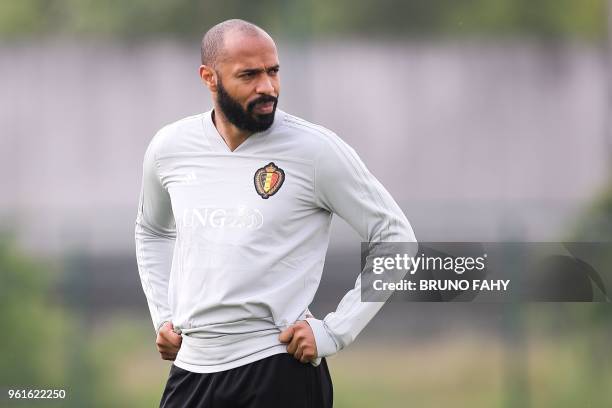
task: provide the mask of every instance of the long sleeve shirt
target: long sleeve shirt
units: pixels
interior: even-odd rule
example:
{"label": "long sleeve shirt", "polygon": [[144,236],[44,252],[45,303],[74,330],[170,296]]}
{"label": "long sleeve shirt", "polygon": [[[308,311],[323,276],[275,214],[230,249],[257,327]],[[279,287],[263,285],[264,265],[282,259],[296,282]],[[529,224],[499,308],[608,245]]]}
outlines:
{"label": "long sleeve shirt", "polygon": [[273,124],[268,130],[253,134],[233,151],[229,149],[212,121],[212,111],[182,119],[164,127],[154,136],[144,156],[142,187],[135,231],[137,259],[140,277],[155,329],[170,320],[183,336],[183,342],[174,364],[186,370],[203,373],[227,370],[279,353],[286,353],[286,346],[277,339],[280,331],[299,320],[306,320],[313,330],[318,353],[317,365],[322,357],[331,355],[350,344],[381,307],[384,302],[361,302],[361,277],[357,276],[354,288],[344,295],[336,310],[319,319],[310,316],[308,309],[319,286],[330,235],[330,225],[333,214],[340,216],[357,231],[364,242],[415,242],[413,230],[400,208],[381,184],[368,170],[353,149],[329,130],[278,110]]}

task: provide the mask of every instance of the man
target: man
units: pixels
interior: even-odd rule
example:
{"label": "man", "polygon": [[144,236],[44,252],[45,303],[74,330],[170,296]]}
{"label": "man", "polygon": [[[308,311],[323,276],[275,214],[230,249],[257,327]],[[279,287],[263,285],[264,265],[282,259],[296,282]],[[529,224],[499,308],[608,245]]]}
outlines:
{"label": "man", "polygon": [[353,289],[346,294],[335,311],[319,321],[308,310],[319,284],[329,239],[331,216],[336,213],[348,222],[367,241],[415,241],[411,226],[388,192],[369,172],[353,150],[332,132],[276,109],[280,90],[279,62],[275,43],[263,29],[242,20],[229,20],[212,27],[202,39],[201,81],[211,91],[213,110],[177,121],[161,129],[150,143],[144,158],[142,191],[136,225],[136,249],[140,275],[157,335],[157,346],[162,358],[174,361],[160,405],[166,407],[332,407],[332,385],[325,358],[348,346],[383,304],[379,302],[361,302],[359,276]]}

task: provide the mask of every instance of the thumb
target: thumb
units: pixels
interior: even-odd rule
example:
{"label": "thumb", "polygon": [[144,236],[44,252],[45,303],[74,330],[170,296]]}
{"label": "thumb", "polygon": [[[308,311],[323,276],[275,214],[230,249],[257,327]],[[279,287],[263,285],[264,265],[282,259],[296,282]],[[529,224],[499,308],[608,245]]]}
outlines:
{"label": "thumb", "polygon": [[162,327],[160,330],[160,334],[164,337],[169,339],[170,340],[175,342],[179,340],[182,340],[182,336],[174,330],[174,326],[172,322],[167,322],[162,325]]}
{"label": "thumb", "polygon": [[169,339],[170,342],[177,347],[178,347],[181,345],[182,341],[182,336],[178,334],[173,331],[172,330],[169,334],[170,338]]}
{"label": "thumb", "polygon": [[295,327],[291,326],[281,332],[279,336],[279,341],[282,343],[289,343],[291,340],[293,336],[294,332],[294,328]]}
{"label": "thumb", "polygon": [[174,330],[173,329],[173,323],[169,321],[167,321],[163,323],[160,328],[160,332],[163,329],[168,329],[170,331]]}

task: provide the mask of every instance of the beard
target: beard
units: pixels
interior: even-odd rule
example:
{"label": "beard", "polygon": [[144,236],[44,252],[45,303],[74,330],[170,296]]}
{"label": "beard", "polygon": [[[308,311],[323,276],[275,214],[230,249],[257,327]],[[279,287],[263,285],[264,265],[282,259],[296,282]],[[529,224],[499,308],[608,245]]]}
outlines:
{"label": "beard", "polygon": [[[233,98],[229,95],[219,79],[217,86],[217,102],[220,109],[228,120],[231,123],[239,129],[255,133],[264,131],[270,128],[273,123],[278,100],[278,98],[268,95],[263,95],[248,104],[246,110]],[[255,107],[259,104],[267,102],[274,102],[272,112],[268,114],[258,114],[254,112]]]}

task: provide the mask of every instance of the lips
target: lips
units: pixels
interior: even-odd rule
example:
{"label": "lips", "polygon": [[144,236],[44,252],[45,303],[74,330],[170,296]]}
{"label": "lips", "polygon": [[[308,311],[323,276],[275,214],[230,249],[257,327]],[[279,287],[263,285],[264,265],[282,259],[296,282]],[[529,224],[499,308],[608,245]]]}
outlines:
{"label": "lips", "polygon": [[253,110],[255,113],[262,114],[267,114],[272,113],[272,112],[274,108],[274,104],[273,100],[268,102],[264,102],[256,104]]}

